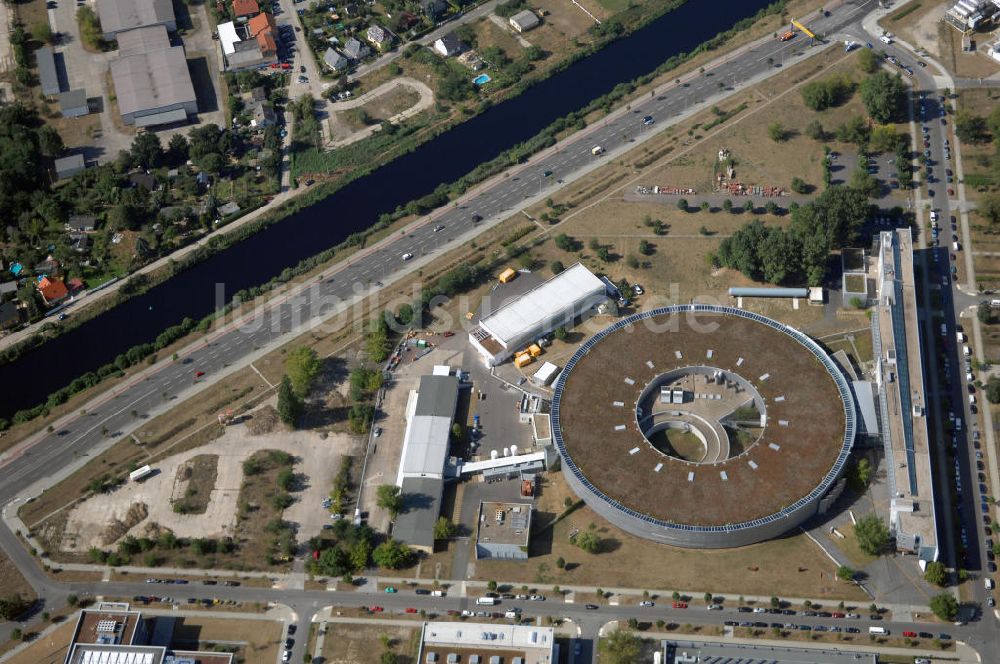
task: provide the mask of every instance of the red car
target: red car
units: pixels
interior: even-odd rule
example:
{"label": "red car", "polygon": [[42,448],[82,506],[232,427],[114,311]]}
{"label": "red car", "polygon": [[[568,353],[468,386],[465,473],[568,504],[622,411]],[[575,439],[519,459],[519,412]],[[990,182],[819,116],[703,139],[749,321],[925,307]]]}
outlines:
{"label": "red car", "polygon": [[268,66],[273,69],[278,69],[280,66],[280,64],[278,63],[273,63]]}
{"label": "red car", "polygon": [[383,607],[379,606],[371,606],[370,608],[369,606],[369,611],[373,613],[380,613],[384,611]]}
{"label": "red car", "polygon": [[195,378],[199,378],[204,376],[205,374],[205,372],[203,371],[199,371],[195,373]]}
{"label": "red car", "polygon": [[405,613],[410,614],[414,614],[418,612],[415,608],[410,607],[405,609]]}
{"label": "red car", "polygon": [[687,607],[687,603],[683,602],[673,602],[672,607],[676,609],[686,609]]}
{"label": "red car", "polygon": [[283,63],[282,65],[281,63],[281,69],[286,70],[292,69],[291,68],[291,64],[287,63]]}
{"label": "red car", "polygon": [[905,638],[906,637],[913,638],[917,637],[917,633],[913,631],[907,631],[909,630],[901,632]]}
{"label": "red car", "polygon": [[844,618],[846,614],[839,612],[833,612],[832,615],[833,618]]}

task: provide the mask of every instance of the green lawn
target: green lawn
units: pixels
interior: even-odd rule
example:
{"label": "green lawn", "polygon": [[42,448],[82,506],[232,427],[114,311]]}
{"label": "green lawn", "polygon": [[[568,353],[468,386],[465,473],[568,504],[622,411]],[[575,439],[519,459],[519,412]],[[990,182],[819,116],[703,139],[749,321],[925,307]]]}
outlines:
{"label": "green lawn", "polygon": [[610,11],[615,13],[628,9],[633,0],[597,0],[600,5]]}

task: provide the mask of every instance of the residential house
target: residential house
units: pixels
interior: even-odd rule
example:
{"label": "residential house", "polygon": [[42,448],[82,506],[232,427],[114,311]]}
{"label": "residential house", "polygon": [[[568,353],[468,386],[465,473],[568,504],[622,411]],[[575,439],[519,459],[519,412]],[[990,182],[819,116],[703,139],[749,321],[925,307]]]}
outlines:
{"label": "residential house", "polygon": [[436,23],[447,10],[448,6],[445,0],[421,0],[420,5],[422,11],[427,18]]}
{"label": "residential house", "polygon": [[159,188],[155,176],[149,173],[134,173],[127,176],[132,187],[143,187],[149,192],[155,191]]}
{"label": "residential house", "polygon": [[540,20],[535,12],[528,10],[524,10],[510,17],[509,23],[517,32],[521,33],[526,32],[536,27],[540,24]]}
{"label": "residential house", "polygon": [[57,272],[60,267],[60,262],[50,255],[45,258],[46,259],[34,265],[32,269],[36,274],[47,275]]}
{"label": "residential house", "polygon": [[359,16],[361,12],[361,9],[357,3],[351,2],[345,3],[344,11],[347,16]]}
{"label": "residential house", "polygon": [[251,102],[263,102],[268,100],[267,90],[263,86],[259,86],[252,89],[249,94]]}
{"label": "residential house", "polygon": [[69,295],[67,287],[61,278],[57,278],[45,276],[38,281],[38,290],[46,304],[50,306],[66,299]]}
{"label": "residential house", "polygon": [[254,16],[260,13],[260,9],[256,0],[232,0],[232,4],[234,15],[237,18]]}
{"label": "residential house", "polygon": [[449,57],[458,54],[463,50],[464,46],[457,36],[454,32],[449,32],[434,42],[433,47],[438,53],[445,57]]}
{"label": "residential house", "polygon": [[224,217],[236,214],[241,210],[240,206],[234,201],[230,201],[221,206],[217,207],[217,211],[219,215]]}
{"label": "residential house", "polygon": [[67,179],[86,170],[86,163],[82,154],[76,154],[56,159],[55,158],[54,165],[57,180]]}
{"label": "residential house", "polygon": [[343,54],[351,60],[359,60],[367,57],[370,55],[370,51],[369,47],[354,37],[350,37],[345,43],[343,49]]}
{"label": "residential house", "polygon": [[350,60],[331,47],[324,52],[323,60],[327,67],[334,71],[343,71],[350,67]]}
{"label": "residential house", "polygon": [[252,127],[262,128],[276,124],[277,117],[273,107],[270,103],[266,102],[255,102],[250,109],[252,117],[250,123]]}
{"label": "residential house", "polygon": [[7,282],[0,283],[0,301],[6,299],[6,296],[11,295],[16,293],[18,289],[18,285],[16,281],[11,281]]}
{"label": "residential house", "polygon": [[366,32],[366,39],[380,51],[384,51],[391,46],[393,39],[392,33],[387,29],[377,25],[373,25],[368,28]]}
{"label": "residential house", "polygon": [[258,43],[262,57],[269,58],[275,58],[277,55],[277,30],[275,21],[272,14],[262,13],[251,18],[248,24],[248,29],[250,36],[256,39]]}
{"label": "residential house", "polygon": [[72,278],[67,282],[67,286],[70,294],[75,294],[80,291],[84,289],[84,282],[79,278]]}
{"label": "residential house", "polygon": [[65,225],[65,230],[73,232],[83,233],[94,232],[96,225],[96,217],[89,215],[71,215]]}
{"label": "residential house", "polygon": [[0,329],[8,329],[17,325],[21,322],[20,313],[17,303],[12,301],[0,303]]}

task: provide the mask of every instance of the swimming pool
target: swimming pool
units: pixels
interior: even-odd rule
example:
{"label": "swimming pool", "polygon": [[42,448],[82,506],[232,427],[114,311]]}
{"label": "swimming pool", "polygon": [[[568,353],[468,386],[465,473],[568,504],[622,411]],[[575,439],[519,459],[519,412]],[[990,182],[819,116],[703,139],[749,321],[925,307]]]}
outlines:
{"label": "swimming pool", "polygon": [[484,73],[474,78],[472,82],[477,86],[481,86],[489,82],[491,79],[490,75]]}

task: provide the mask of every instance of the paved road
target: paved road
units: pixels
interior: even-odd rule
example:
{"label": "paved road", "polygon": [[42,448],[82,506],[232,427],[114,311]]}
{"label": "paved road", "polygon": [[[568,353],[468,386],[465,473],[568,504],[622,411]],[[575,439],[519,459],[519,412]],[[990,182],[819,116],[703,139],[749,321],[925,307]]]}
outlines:
{"label": "paved road", "polygon": [[[555,147],[517,171],[491,181],[407,231],[379,243],[324,276],[255,315],[234,322],[201,343],[188,347],[178,362],[162,362],[88,405],[86,415],[71,414],[59,422],[53,434],[42,434],[0,458],[0,504],[37,493],[43,483],[59,479],[137,424],[130,411],[154,415],[167,409],[173,399],[187,397],[262,354],[293,331],[300,332],[316,322],[318,316],[345,310],[351,301],[411,275],[452,243],[469,241],[482,230],[517,209],[597,167],[667,125],[671,119],[718,102],[733,91],[719,88],[719,81],[739,87],[780,71],[768,61],[789,64],[809,55],[804,43],[781,43],[769,40],[739,50],[703,75],[695,73],[615,114]],[[149,591],[145,584],[55,584],[42,575],[6,525],[0,525],[0,544],[47,602],[56,606],[70,591],[133,595]],[[312,608],[331,603],[357,604],[368,599],[355,593],[346,594],[246,588],[218,589],[211,595],[257,601],[279,599],[291,605],[300,622],[307,622]],[[829,17],[809,21],[812,29],[828,35],[856,28],[861,15],[873,5],[870,0],[845,3]],[[386,596],[378,599],[380,605],[398,609],[407,606],[444,609],[469,607],[469,600]],[[951,630],[978,643],[996,646],[985,622]],[[656,610],[656,617],[698,622],[695,610]],[[588,621],[589,612],[578,605],[560,605],[558,612]],[[621,607],[614,611],[621,617],[651,617],[648,609]],[[701,621],[715,623],[726,618],[725,612],[704,612]],[[647,128],[639,120],[649,114],[655,123]],[[592,155],[595,144],[606,150],[601,156]],[[537,610],[532,602],[524,608]],[[207,374],[196,379],[195,371]]]}

